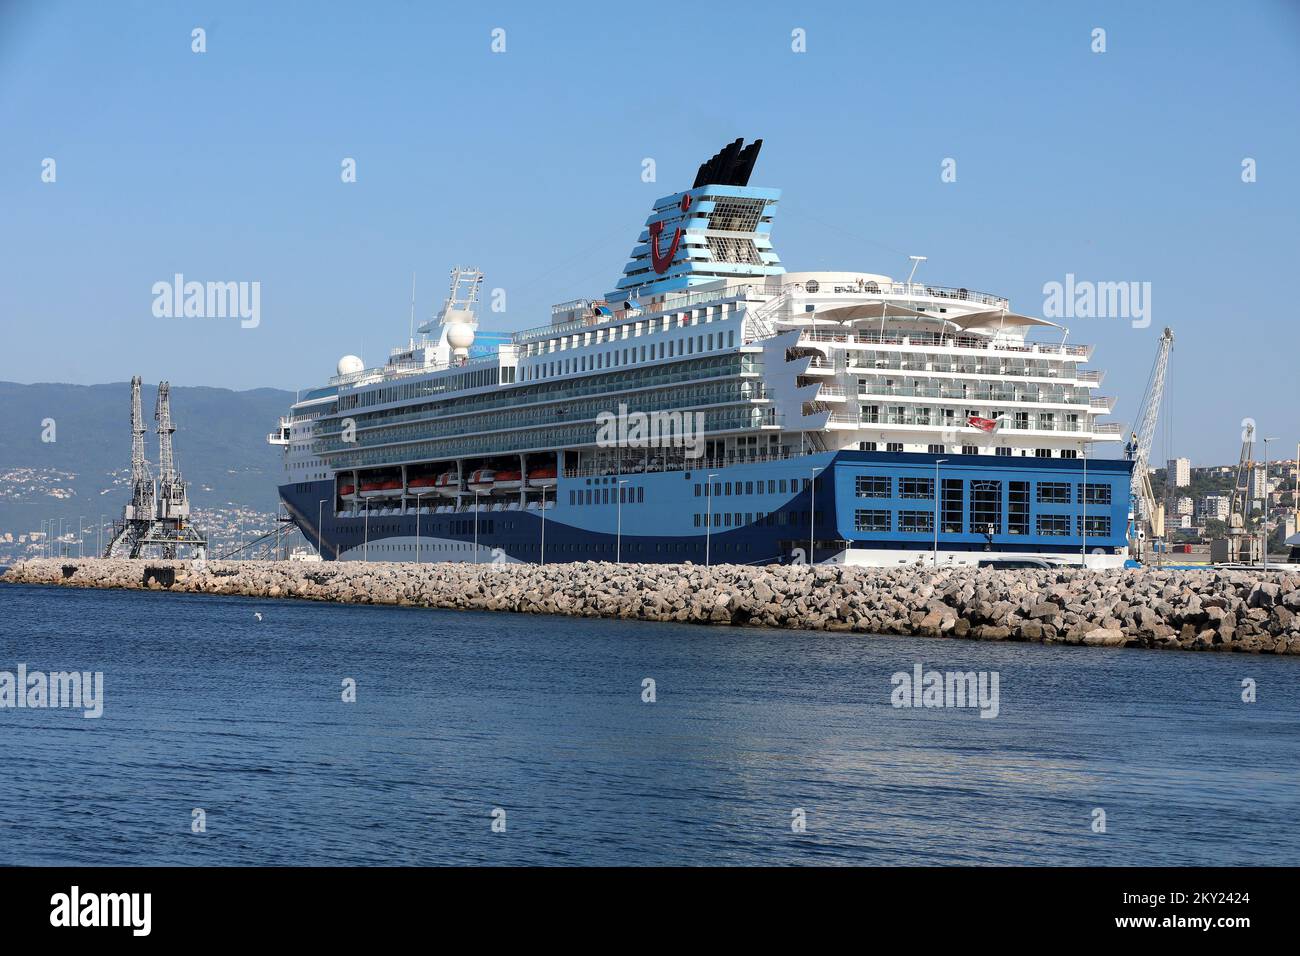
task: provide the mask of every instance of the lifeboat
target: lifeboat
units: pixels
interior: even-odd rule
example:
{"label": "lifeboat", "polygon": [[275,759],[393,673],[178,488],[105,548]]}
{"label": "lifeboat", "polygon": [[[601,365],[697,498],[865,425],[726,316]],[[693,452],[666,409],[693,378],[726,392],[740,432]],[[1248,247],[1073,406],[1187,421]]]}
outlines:
{"label": "lifeboat", "polygon": [[531,468],[527,475],[527,483],[530,488],[548,488],[555,487],[557,483],[557,472],[555,467],[551,466]]}
{"label": "lifeboat", "polygon": [[523,481],[522,473],[518,470],[500,470],[495,473],[494,490],[503,491],[517,490],[522,487]]}
{"label": "lifeboat", "polygon": [[348,498],[354,497],[355,493],[355,486],[352,484],[344,484],[339,489],[339,494],[341,497]]}
{"label": "lifeboat", "polygon": [[469,490],[473,492],[486,493],[491,491],[495,483],[496,472],[492,469],[486,468],[482,468],[471,473],[468,483]]}
{"label": "lifeboat", "polygon": [[359,494],[363,497],[374,497],[379,496],[382,492],[382,482],[375,480],[361,481]]}
{"label": "lifeboat", "polygon": [[459,490],[459,482],[457,472],[453,470],[442,473],[434,479],[434,488],[437,493],[447,496],[455,496]]}
{"label": "lifeboat", "polygon": [[401,491],[403,486],[401,480],[388,480],[381,483],[380,488],[384,491]]}
{"label": "lifeboat", "polygon": [[411,478],[408,482],[408,488],[412,489],[423,488],[429,488],[434,487],[437,480],[435,476],[430,475]]}

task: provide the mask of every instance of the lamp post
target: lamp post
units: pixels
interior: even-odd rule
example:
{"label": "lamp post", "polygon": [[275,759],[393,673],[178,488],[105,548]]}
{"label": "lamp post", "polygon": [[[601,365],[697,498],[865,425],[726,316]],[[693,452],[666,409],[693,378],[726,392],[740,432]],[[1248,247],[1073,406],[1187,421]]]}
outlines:
{"label": "lamp post", "polygon": [[713,487],[712,479],[717,477],[717,473],[710,473],[706,475],[706,567],[710,565],[711,525],[712,527],[711,508],[712,489]]}
{"label": "lamp post", "polygon": [[83,516],[79,515],[78,518],[78,558],[83,558],[84,529],[83,528]]}
{"label": "lamp post", "polygon": [[547,488],[542,485],[541,492],[541,530],[540,553],[540,565],[544,566],[545,554],[545,537],[546,517],[545,513],[546,507],[546,496]]}
{"label": "lamp post", "polygon": [[475,512],[474,523],[474,535],[473,542],[474,554],[473,563],[478,564],[478,540],[479,518],[479,502],[480,492],[477,490],[474,491]]}
{"label": "lamp post", "polygon": [[1267,528],[1268,516],[1268,442],[1276,440],[1276,436],[1262,439],[1264,451],[1263,475],[1263,506],[1260,523],[1261,537],[1262,567],[1264,571],[1268,571],[1268,532]]}
{"label": "lamp post", "polygon": [[811,469],[810,492],[810,536],[809,563],[810,567],[815,565],[815,524],[816,520],[815,501],[815,486],[817,473],[823,469],[820,467],[815,467]]}
{"label": "lamp post", "polygon": [[415,494],[416,508],[416,563],[421,564],[420,512],[421,504],[420,499],[428,492],[424,492]]}
{"label": "lamp post", "polygon": [[[1080,491],[1081,518],[1081,568],[1086,568],[1087,515],[1087,509],[1088,487],[1087,478],[1088,446],[1086,441],[1083,445],[1083,480]],[[1154,518],[1153,514],[1148,518]]]}
{"label": "lamp post", "polygon": [[628,484],[628,480],[622,479],[617,480],[617,500],[616,504],[617,514],[616,549],[616,564],[621,564],[621,507],[623,502],[624,492],[623,486]]}
{"label": "lamp post", "polygon": [[948,461],[947,459],[936,459],[935,464],[934,493],[934,538],[933,565],[937,570],[938,564],[938,543],[941,502],[939,471],[939,465]]}
{"label": "lamp post", "polygon": [[369,499],[366,499],[365,508],[363,540],[363,561],[368,562],[368,535],[369,503]]}
{"label": "lamp post", "polygon": [[102,535],[104,527],[104,521],[105,515],[101,514],[99,517],[99,531],[97,551],[97,556],[102,557],[103,553]]}
{"label": "lamp post", "polygon": [[320,499],[318,504],[317,547],[317,553],[318,557],[322,557],[321,547],[323,539],[323,505],[328,499]]}

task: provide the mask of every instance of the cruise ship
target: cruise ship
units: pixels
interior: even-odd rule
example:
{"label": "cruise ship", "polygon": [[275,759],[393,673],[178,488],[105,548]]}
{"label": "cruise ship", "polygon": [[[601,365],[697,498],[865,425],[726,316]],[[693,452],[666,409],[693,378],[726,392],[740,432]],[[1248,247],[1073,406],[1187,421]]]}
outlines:
{"label": "cruise ship", "polygon": [[1097,394],[1103,373],[1087,367],[1093,347],[1070,342],[1063,326],[1013,310],[1004,296],[916,280],[923,257],[913,257],[904,277],[857,271],[786,271],[772,241],[782,191],[749,184],[763,142],[736,140],[701,165],[691,187],[656,200],[612,291],[555,305],[548,323],[509,333],[478,329],[482,273],[457,267],[443,308],[376,368],[345,355],[327,383],[302,393],[267,439],[284,450],[281,498],[290,517],[325,560],[507,563],[598,561],[755,564],[1122,565],[1129,560],[1131,460],[1105,452],[1122,438],[1119,424],[1102,422],[1114,400]]}

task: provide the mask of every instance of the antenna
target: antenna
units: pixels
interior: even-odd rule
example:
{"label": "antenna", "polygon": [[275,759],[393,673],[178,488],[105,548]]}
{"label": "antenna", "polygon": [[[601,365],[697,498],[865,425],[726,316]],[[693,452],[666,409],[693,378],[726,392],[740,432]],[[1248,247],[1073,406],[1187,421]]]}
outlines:
{"label": "antenna", "polygon": [[912,266],[908,281],[909,286],[911,285],[916,271],[920,263],[928,260],[928,257],[924,256],[911,255],[907,257],[912,261]]}
{"label": "antenna", "polygon": [[416,275],[413,270],[412,277],[409,321],[408,348],[414,348],[414,325],[415,303],[415,295]]}

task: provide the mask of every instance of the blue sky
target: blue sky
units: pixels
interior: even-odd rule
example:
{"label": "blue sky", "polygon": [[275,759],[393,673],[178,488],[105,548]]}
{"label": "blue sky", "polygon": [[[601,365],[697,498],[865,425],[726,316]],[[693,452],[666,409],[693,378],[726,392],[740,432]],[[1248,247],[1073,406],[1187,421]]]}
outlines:
{"label": "blue sky", "polygon": [[[1234,3],[663,3],[650,4],[0,3],[0,380],[93,383],[130,378],[245,388],[318,385],[345,351],[378,360],[406,337],[410,275],[417,272],[418,318],[435,309],[454,262],[476,263],[508,295],[505,314],[484,313],[484,328],[524,328],[547,322],[550,303],[612,288],[653,199],[689,185],[700,162],[737,135],[766,140],[753,181],[785,190],[773,237],[788,269],[836,268],[905,275],[909,253],[929,256],[919,279],[1007,294],[1019,310],[1042,313],[1044,282],[1078,279],[1151,282],[1152,325],[1139,330],[1123,319],[1075,319],[1070,340],[1093,343],[1120,421],[1134,417],[1162,325],[1173,326],[1171,449],[1200,463],[1235,460],[1245,415],[1286,448],[1300,438],[1299,350],[1288,286],[1297,274],[1300,134],[1300,4],[1279,0]],[[261,282],[261,323],[153,317],[151,285],[179,271],[191,279]],[[342,158],[357,159],[357,183],[340,182]],[[207,30],[207,53],[191,53],[192,28]],[[656,159],[658,183],[641,182],[642,158]],[[57,182],[41,182],[43,158],[56,159]],[[940,181],[943,159],[956,159],[957,182]],[[1256,160],[1258,181],[1241,182],[1243,158]],[[806,30],[807,53],[791,52],[793,29]],[[505,29],[506,53],[490,51],[495,27]],[[1095,27],[1106,30],[1106,53],[1091,52]]]}

